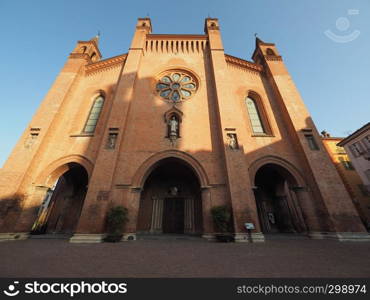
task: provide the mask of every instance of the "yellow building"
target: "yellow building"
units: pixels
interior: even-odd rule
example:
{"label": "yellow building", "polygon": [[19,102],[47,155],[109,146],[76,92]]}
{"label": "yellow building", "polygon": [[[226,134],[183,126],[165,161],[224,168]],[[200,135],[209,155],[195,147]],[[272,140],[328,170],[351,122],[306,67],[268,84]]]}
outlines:
{"label": "yellow building", "polygon": [[356,208],[361,219],[366,227],[370,230],[370,193],[366,189],[360,177],[353,166],[344,148],[337,145],[344,138],[334,137],[330,137],[330,135],[323,131],[323,136],[322,141],[330,156],[332,161],[334,164]]}

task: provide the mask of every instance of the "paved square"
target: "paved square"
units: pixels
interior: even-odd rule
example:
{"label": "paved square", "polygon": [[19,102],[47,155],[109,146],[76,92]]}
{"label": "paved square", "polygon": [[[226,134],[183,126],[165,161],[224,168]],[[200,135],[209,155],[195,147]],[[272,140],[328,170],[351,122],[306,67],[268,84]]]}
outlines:
{"label": "paved square", "polygon": [[263,243],[254,244],[244,243],[218,243],[201,240],[142,240],[112,244],[108,243],[94,244],[73,244],[65,240],[31,240],[0,242],[0,256],[1,260],[0,277],[370,277],[370,242],[341,242],[329,240],[270,240]]}

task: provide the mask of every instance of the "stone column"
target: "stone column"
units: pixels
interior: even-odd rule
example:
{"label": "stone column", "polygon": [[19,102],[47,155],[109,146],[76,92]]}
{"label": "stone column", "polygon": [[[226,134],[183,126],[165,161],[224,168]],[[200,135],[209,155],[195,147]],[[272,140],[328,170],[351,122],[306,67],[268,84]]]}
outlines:
{"label": "stone column", "polygon": [[276,200],[280,204],[279,207],[279,215],[282,216],[281,220],[280,220],[283,226],[290,231],[294,231],[295,230],[295,226],[293,224],[294,220],[292,219],[295,218],[294,213],[294,212],[288,202],[288,197],[285,195],[279,195],[281,196],[276,196],[275,202]]}
{"label": "stone column", "polygon": [[163,229],[162,230],[163,216],[163,207],[164,199],[162,198],[158,198],[154,196],[155,197],[152,197],[153,202],[152,217],[151,227],[150,232],[155,233],[162,233]]}
{"label": "stone column", "polygon": [[184,208],[184,232],[187,233],[193,233],[194,231],[195,224],[194,221],[194,198],[187,198],[185,199]]}

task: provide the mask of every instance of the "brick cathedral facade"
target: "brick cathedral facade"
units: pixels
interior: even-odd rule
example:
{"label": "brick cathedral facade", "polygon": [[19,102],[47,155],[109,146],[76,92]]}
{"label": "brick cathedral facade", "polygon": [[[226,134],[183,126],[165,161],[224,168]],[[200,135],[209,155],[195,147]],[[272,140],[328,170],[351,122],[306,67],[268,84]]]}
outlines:
{"label": "brick cathedral facade", "polygon": [[[26,238],[31,231],[41,226],[44,233],[71,233],[71,242],[100,241],[105,231],[105,221],[108,208],[118,205],[127,206],[129,220],[124,229],[124,238],[130,239],[139,234],[190,234],[212,239],[215,233],[211,213],[212,206],[227,205],[232,213],[232,230],[236,241],[263,241],[265,234],[286,232],[306,234],[313,238],[336,238],[340,240],[364,239],[368,237],[349,196],[323,145],[316,128],[275,45],[257,39],[251,62],[224,53],[218,19],[205,19],[205,34],[198,35],[153,34],[149,17],[138,20],[131,46],[126,54],[102,60],[97,38],[87,41],[79,41],[45,98],[2,169],[0,179],[0,230],[2,239]],[[255,227],[248,239],[244,223],[253,223]]]}

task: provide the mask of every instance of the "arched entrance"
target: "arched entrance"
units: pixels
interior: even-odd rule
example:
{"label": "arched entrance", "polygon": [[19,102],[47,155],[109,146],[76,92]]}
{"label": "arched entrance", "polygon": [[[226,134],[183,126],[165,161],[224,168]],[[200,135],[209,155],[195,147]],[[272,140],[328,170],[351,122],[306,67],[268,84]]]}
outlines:
{"label": "arched entrance", "polygon": [[255,176],[255,195],[260,222],[263,233],[298,233],[306,231],[306,227],[303,219],[301,210],[298,203],[295,190],[298,186],[297,182],[293,175],[285,168],[277,164],[271,163],[267,163],[259,168]]}
{"label": "arched entrance", "polygon": [[88,173],[84,167],[77,163],[68,163],[65,167],[65,171],[56,181],[53,187],[48,189],[48,190],[41,206],[40,206],[37,219],[33,225],[31,233],[36,234],[48,233],[67,234],[71,234],[75,231],[81,212],[84,200],[86,195],[88,182]]}
{"label": "arched entrance", "polygon": [[194,171],[186,162],[178,158],[171,157],[163,159],[156,163],[150,174],[146,178],[141,196],[137,228],[138,233],[191,234],[202,234],[202,214],[201,191],[199,180]]}

